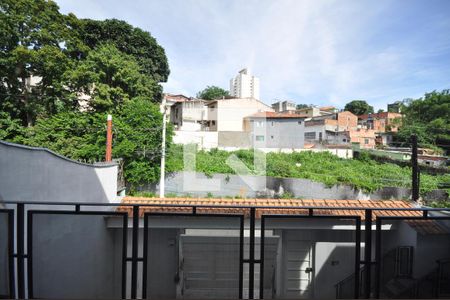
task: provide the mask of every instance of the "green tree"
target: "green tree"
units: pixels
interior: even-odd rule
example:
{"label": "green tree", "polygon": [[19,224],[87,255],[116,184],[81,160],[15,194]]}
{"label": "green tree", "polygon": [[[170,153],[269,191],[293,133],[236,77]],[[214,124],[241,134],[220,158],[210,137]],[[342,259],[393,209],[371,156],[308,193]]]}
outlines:
{"label": "green tree", "polygon": [[435,91],[425,94],[424,97],[407,102],[402,108],[404,116],[403,124],[397,135],[397,139],[402,142],[409,143],[410,136],[415,133],[418,137],[418,142],[424,146],[431,145],[436,145],[446,150],[447,152],[450,151],[450,90],[444,90],[440,92]]}
{"label": "green tree", "polygon": [[[129,184],[136,185],[146,182],[155,182],[159,177],[159,165],[161,153],[162,116],[159,110],[159,106],[151,102],[147,99],[138,97],[124,104],[120,111],[113,111],[113,158],[122,158],[124,162],[124,172],[125,178]],[[105,154],[106,132],[106,113],[78,112],[62,112],[48,118],[38,119],[35,126],[29,128],[23,138],[17,141],[28,145],[45,147],[65,156],[76,160],[99,161],[103,160]],[[167,146],[169,152],[172,139],[173,130],[170,125],[167,130]]]}
{"label": "green tree", "polygon": [[136,28],[124,21],[115,19],[109,19],[100,21],[88,19],[82,19],[79,25],[80,36],[83,41],[90,49],[94,49],[100,45],[107,43],[112,44],[122,52],[133,56],[141,67],[141,72],[148,76],[156,82],[166,82],[170,72],[164,49],[157,43],[156,39],[147,32],[139,28]]}
{"label": "green tree", "polygon": [[219,87],[215,86],[207,86],[205,89],[197,93],[196,97],[200,99],[210,100],[221,99],[225,97],[229,96],[229,92]]}
{"label": "green tree", "polygon": [[155,98],[161,93],[161,87],[149,77],[141,73],[141,67],[132,56],[122,53],[112,44],[101,45],[89,53],[86,59],[79,62],[74,69],[68,70],[65,75],[67,84],[72,91],[72,98],[77,99],[83,94],[91,97],[87,104],[92,109],[98,112],[108,111],[121,105],[133,98],[139,96],[145,97],[155,102],[159,102],[160,98]]}
{"label": "green tree", "polygon": [[362,100],[354,100],[346,104],[344,109],[345,111],[349,111],[356,115],[361,115],[365,114],[374,113],[374,109],[372,105],[371,107],[366,101]]}
{"label": "green tree", "polygon": [[[1,103],[0,110],[8,112],[13,119],[20,119],[22,124],[26,126],[32,126],[37,116],[55,113],[59,107],[58,102],[63,102],[65,90],[61,84],[61,77],[65,70],[71,66],[67,53],[76,43],[68,25],[66,17],[58,12],[58,7],[53,1],[37,0],[2,0],[0,4],[0,41],[2,46],[0,52],[0,91]],[[30,81],[32,75],[34,80]]]}

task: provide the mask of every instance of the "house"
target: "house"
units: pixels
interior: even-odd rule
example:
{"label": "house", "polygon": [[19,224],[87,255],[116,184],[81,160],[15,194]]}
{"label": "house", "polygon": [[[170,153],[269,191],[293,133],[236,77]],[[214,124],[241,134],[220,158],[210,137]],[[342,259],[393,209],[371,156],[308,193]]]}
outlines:
{"label": "house", "polygon": [[368,129],[372,129],[378,133],[393,132],[397,132],[402,120],[402,114],[398,113],[390,112],[380,112],[382,113],[368,114],[358,116],[358,123],[364,127]]}
{"label": "house", "polygon": [[198,99],[190,99],[177,102],[170,106],[170,121],[174,126],[175,130],[192,131],[200,131],[205,130],[207,131],[210,127],[210,125],[215,125],[214,122],[211,124],[207,117],[206,100]]}
{"label": "house", "polygon": [[[359,248],[355,235],[357,224],[353,215],[365,221],[364,208],[378,209],[391,208],[407,209],[415,206],[405,201],[298,200],[290,199],[163,199],[126,197],[118,211],[132,213],[132,209],[126,204],[156,205],[156,207],[142,207],[142,213],[156,214],[147,216],[148,252],[147,298],[239,298],[239,287],[243,287],[243,295],[246,299],[249,294],[249,284],[246,280],[240,285],[240,269],[245,279],[249,274],[248,268],[244,269],[245,262],[241,262],[240,237],[246,245],[252,230],[248,210],[238,207],[243,204],[258,208],[255,215],[255,228],[264,227],[264,235],[255,234],[255,259],[261,258],[262,262],[257,263],[254,272],[255,280],[254,285],[256,298],[322,299],[339,298],[353,298],[354,287],[352,277],[364,278],[363,256],[366,240],[363,239]],[[381,284],[381,294],[393,298],[416,291],[413,283],[424,279],[429,273],[437,270],[440,261],[449,257],[450,243],[448,221],[387,219],[380,224]],[[377,217],[421,218],[421,211],[373,211]],[[295,209],[295,207],[331,207],[341,210],[314,210],[323,217],[307,218],[309,209]],[[169,205],[198,205],[196,212],[199,216],[193,215],[190,207],[173,208]],[[111,218],[106,225],[111,228],[117,227],[115,220]],[[377,242],[372,228],[372,246]],[[345,210],[357,206],[361,211]],[[355,274],[355,261],[357,261],[359,273]],[[208,214],[215,214],[222,217],[208,217]],[[179,274],[178,279],[173,280],[173,274]],[[360,227],[361,233],[365,234],[365,227]],[[240,221],[239,215],[244,215],[244,221]],[[224,208],[235,204],[237,208]],[[214,206],[206,208],[201,207],[210,204]],[[163,202],[167,207],[158,207]]]}
{"label": "house", "polygon": [[255,148],[276,148],[280,149],[284,148],[293,149],[300,149],[304,148],[304,129],[306,116],[302,115],[286,113],[268,112],[261,112],[250,115],[244,119],[244,127],[245,131],[250,132],[253,146]]}
{"label": "house", "polygon": [[210,130],[222,132],[237,131],[241,132],[244,131],[244,118],[250,115],[260,112],[274,112],[273,108],[254,98],[235,98],[231,99],[225,99],[210,101],[206,104],[208,111],[208,119],[211,123]]}
{"label": "house", "polygon": [[286,100],[287,101],[280,101],[276,102],[271,105],[275,112],[291,113],[295,113],[296,109],[296,105],[294,102]]}
{"label": "house", "polygon": [[339,111],[334,106],[330,106],[320,107],[312,106],[306,108],[300,109],[296,111],[299,114],[304,114],[308,116],[309,117],[316,117],[320,116],[331,115],[336,113]]}

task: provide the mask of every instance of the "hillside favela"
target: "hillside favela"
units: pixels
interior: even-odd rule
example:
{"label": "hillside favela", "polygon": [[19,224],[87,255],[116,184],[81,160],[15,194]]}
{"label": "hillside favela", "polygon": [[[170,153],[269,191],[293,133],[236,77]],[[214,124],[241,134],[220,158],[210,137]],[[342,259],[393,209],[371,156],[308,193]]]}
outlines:
{"label": "hillside favela", "polygon": [[279,0],[250,1],[228,0],[159,0],[126,2],[117,0],[0,0],[0,299],[450,299],[450,18],[450,0],[377,1]]}

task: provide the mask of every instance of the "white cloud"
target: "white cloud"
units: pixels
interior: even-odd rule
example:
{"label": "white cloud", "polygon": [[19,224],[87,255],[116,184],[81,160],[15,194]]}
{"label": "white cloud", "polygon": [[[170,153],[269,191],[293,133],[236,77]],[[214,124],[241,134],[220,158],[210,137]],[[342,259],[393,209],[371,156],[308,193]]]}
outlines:
{"label": "white cloud", "polygon": [[[330,1],[281,0],[275,1],[230,1],[208,0],[138,1],[125,5],[120,1],[58,0],[63,12],[74,11],[79,17],[123,19],[152,33],[166,50],[171,70],[169,80],[164,86],[166,91],[193,95],[207,85],[218,85],[228,89],[229,80],[241,68],[248,65],[261,80],[261,95],[264,101],[270,103],[275,98],[290,98],[300,103],[333,104],[342,106],[350,99],[367,99],[378,108],[384,108],[387,102],[412,96],[434,89],[448,86],[450,55],[450,47],[447,36],[450,25],[444,14],[417,6],[428,6],[418,1],[411,1],[408,5],[387,0],[373,2],[352,0]],[[426,25],[421,26],[408,25],[415,13]],[[440,56],[440,63],[431,63],[436,56]]]}

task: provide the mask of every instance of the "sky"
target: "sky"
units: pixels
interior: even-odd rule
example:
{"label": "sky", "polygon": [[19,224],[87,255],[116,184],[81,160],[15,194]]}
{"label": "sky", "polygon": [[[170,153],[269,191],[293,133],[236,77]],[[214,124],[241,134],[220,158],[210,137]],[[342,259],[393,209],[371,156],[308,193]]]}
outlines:
{"label": "sky", "polygon": [[377,109],[386,109],[386,104],[407,98],[417,98],[430,91],[450,88],[450,1],[446,0],[307,0],[151,0],[56,0],[62,13],[73,13],[80,18],[102,19],[117,18],[148,31],[166,51],[171,72],[167,83],[163,84],[165,92],[193,96],[208,85],[214,85],[229,89],[229,80],[245,67],[249,67],[254,75],[260,78],[261,100],[268,104],[280,100],[291,100],[297,103],[320,105],[334,105],[342,109],[349,100],[364,99]]}

